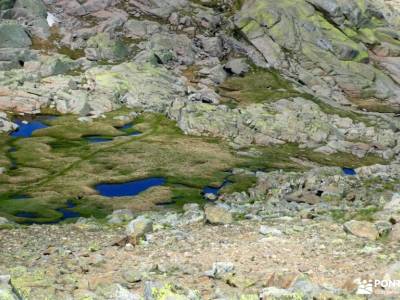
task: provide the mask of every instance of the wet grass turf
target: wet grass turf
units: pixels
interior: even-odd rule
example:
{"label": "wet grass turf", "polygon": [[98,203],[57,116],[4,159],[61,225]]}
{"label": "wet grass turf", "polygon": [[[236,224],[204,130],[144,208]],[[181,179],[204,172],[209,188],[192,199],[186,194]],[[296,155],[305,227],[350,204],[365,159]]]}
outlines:
{"label": "wet grass turf", "polygon": [[[255,183],[255,176],[231,175],[227,172],[236,166],[257,170],[283,169],[292,170],[301,170],[306,168],[292,161],[290,157],[305,159],[327,165],[351,167],[381,162],[377,157],[368,157],[362,160],[348,154],[324,155],[289,144],[275,147],[255,147],[250,150],[258,154],[253,156],[240,156],[224,142],[213,138],[187,136],[182,133],[174,122],[161,115],[153,114],[144,114],[134,120],[135,129],[143,133],[139,136],[127,136],[126,132],[116,129],[128,124],[113,118],[128,113],[128,109],[109,113],[105,119],[99,119],[90,123],[78,123],[75,116],[66,115],[49,121],[50,127],[35,131],[32,137],[15,139],[3,135],[0,141],[0,162],[6,166],[11,164],[11,157],[17,167],[0,175],[0,214],[17,222],[31,222],[32,220],[19,213],[36,213],[35,223],[52,222],[63,218],[63,214],[59,209],[65,206],[65,202],[72,199],[75,206],[70,210],[84,217],[104,217],[115,209],[128,208],[135,211],[157,209],[166,204],[178,207],[188,202],[204,203],[202,191],[205,186],[219,187],[227,178],[231,183],[220,190],[226,193],[246,190]],[[161,177],[166,178],[165,186],[150,188],[136,196],[109,198],[99,195],[94,188],[98,183],[122,183],[152,177]],[[95,135],[113,137],[112,142],[91,144],[81,137]],[[26,199],[16,200],[12,198],[16,195],[27,195]],[[9,148],[15,148],[14,152],[9,152]]]}
{"label": "wet grass turf", "polygon": [[274,102],[280,99],[291,97],[300,96],[300,92],[296,91],[291,83],[283,78],[277,71],[261,69],[253,67],[251,71],[244,76],[233,76],[226,80],[219,88],[218,92],[223,98],[225,102],[229,102],[242,107],[252,103],[269,102]]}
{"label": "wet grass turf", "polygon": [[[174,123],[159,115],[145,115],[135,121],[137,129],[144,133],[139,137],[129,136],[115,128],[125,125],[113,119],[114,114],[110,114],[108,118],[88,124],[76,124],[75,117],[65,116],[52,121],[52,126],[35,132],[33,137],[12,141],[16,151],[11,154],[17,163],[18,169],[0,175],[2,198],[0,202],[0,211],[4,216],[15,216],[22,212],[37,212],[37,222],[52,221],[62,216],[56,210],[68,198],[80,199],[73,210],[84,216],[98,216],[117,208],[113,202],[97,195],[93,187],[100,182],[124,182],[152,176],[166,176],[168,180],[168,197],[173,198],[171,189],[175,195],[182,192],[174,186],[177,181],[190,184],[191,188],[200,190],[201,186],[219,179],[218,172],[230,167],[230,161],[234,161],[233,155],[227,147],[219,145],[215,140],[188,137],[179,132]],[[89,144],[81,138],[90,134],[114,136],[114,141],[103,144]],[[9,197],[13,194],[25,194],[32,197],[18,203]],[[148,209],[157,203],[157,199],[149,199],[149,205],[140,202],[141,208]],[[147,199],[137,199],[129,196],[124,202],[147,201]],[[21,215],[12,219],[23,222],[28,219]],[[166,202],[165,193],[161,193],[161,202]],[[6,143],[2,145],[6,152]],[[6,155],[3,161],[7,161]]]}

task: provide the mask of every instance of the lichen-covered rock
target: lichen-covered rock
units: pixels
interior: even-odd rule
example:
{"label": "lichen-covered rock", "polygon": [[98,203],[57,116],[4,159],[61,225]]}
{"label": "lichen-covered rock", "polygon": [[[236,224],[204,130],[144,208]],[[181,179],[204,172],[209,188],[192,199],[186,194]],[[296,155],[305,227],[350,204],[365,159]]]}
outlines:
{"label": "lichen-covered rock", "polygon": [[398,193],[394,193],[390,201],[384,205],[384,209],[390,212],[395,213],[400,212],[400,194]]}
{"label": "lichen-covered rock", "polygon": [[259,230],[260,234],[264,235],[279,236],[283,235],[283,234],[279,229],[270,227],[265,225],[262,225]]}
{"label": "lichen-covered rock", "polygon": [[0,110],[9,110],[22,113],[26,113],[30,114],[39,112],[41,107],[49,103],[49,99],[45,98],[35,95],[30,94],[24,91],[14,90],[5,87],[0,89]]}
{"label": "lichen-covered rock", "polygon": [[226,207],[214,205],[206,205],[205,208],[205,213],[206,219],[209,223],[217,225],[225,224],[229,224],[233,222],[233,215]]}
{"label": "lichen-covered rock", "polygon": [[155,16],[163,18],[168,18],[174,11],[182,9],[188,7],[190,2],[187,0],[167,0],[163,1],[151,0],[141,1],[135,0],[131,1],[131,5],[139,10],[143,13],[148,15]]}
{"label": "lichen-covered rock", "polygon": [[19,24],[23,25],[28,32],[30,36],[41,39],[45,41],[49,39],[51,35],[50,27],[51,23],[47,20],[48,10],[42,0],[17,0],[12,10],[8,11],[7,15],[13,19],[17,20]]}
{"label": "lichen-covered rock", "polygon": [[233,272],[234,272],[235,268],[234,264],[231,262],[214,262],[211,270],[205,272],[206,276],[212,277],[213,278],[220,279],[229,274]]}
{"label": "lichen-covered rock", "polygon": [[265,288],[261,291],[259,299],[263,300],[278,299],[285,299],[283,298],[292,299],[296,299],[296,294],[289,291],[288,290],[275,287],[267,287],[269,288]]}
{"label": "lichen-covered rock", "polygon": [[[72,113],[84,116],[94,111],[89,104],[89,99],[86,93],[78,90],[72,90],[68,92],[62,90],[56,91],[55,107],[59,112],[64,114],[68,113]],[[100,114],[104,111],[99,111]],[[93,115],[97,115],[96,113]]]}
{"label": "lichen-covered rock", "polygon": [[98,33],[98,34],[90,38],[87,43],[87,47],[85,50],[86,57],[90,60],[98,61],[99,60],[120,60],[124,58],[129,55],[129,50],[124,43],[120,40],[116,40],[111,38],[109,34],[105,33]]}
{"label": "lichen-covered rock", "polygon": [[[391,79],[379,70],[368,64],[369,57],[366,46],[357,42],[352,26],[363,27],[372,26],[376,32],[375,36],[371,33],[367,34],[370,40],[374,37],[378,39],[377,43],[385,43],[397,45],[398,41],[385,34],[379,33],[378,26],[371,21],[374,9],[365,9],[360,1],[328,1],[298,1],[294,6],[290,0],[278,1],[271,1],[251,0],[245,2],[240,12],[236,15],[235,24],[249,40],[264,56],[271,65],[279,69],[288,71],[305,82],[308,86],[316,91],[318,86],[333,85],[328,81],[333,80],[349,97],[362,98],[374,97],[396,104],[400,104],[399,88]],[[343,29],[339,30],[338,25],[331,24],[316,7],[332,15]],[[317,69],[321,69],[318,79],[313,72]],[[381,14],[379,22],[383,23],[387,22]],[[369,2],[367,7],[374,7],[373,3]]]}
{"label": "lichen-covered rock", "polygon": [[133,63],[124,63],[116,66],[90,69],[85,75],[89,84],[93,89],[95,95],[109,95],[109,99],[114,99],[115,102],[124,104],[130,107],[135,107],[160,112],[164,112],[174,100],[183,96],[185,89],[185,85],[183,81],[165,69],[156,67],[150,64],[141,65]]}
{"label": "lichen-covered rock", "polygon": [[162,64],[177,64],[190,65],[194,63],[195,54],[193,50],[192,42],[187,36],[182,34],[160,33],[156,33],[151,36],[150,40],[146,44],[146,49],[140,53],[138,55],[135,59],[135,61],[149,61],[158,62]]}
{"label": "lichen-covered rock", "polygon": [[30,14],[34,16],[45,18],[47,15],[47,10],[42,0],[16,0],[14,7],[16,9],[21,9],[25,10]]}
{"label": "lichen-covered rock", "polygon": [[23,68],[26,62],[29,61],[33,61],[37,59],[37,55],[35,52],[25,48],[1,48],[0,51],[0,71],[7,71],[12,69]]}
{"label": "lichen-covered rock", "polygon": [[196,294],[191,297],[188,297],[177,292],[175,287],[171,284],[163,284],[159,282],[151,282],[149,281],[145,283],[144,298],[146,300],[164,300],[162,299],[168,300],[166,299],[175,300],[181,300],[198,299]]}
{"label": "lichen-covered rock", "polygon": [[22,266],[18,266],[11,270],[11,283],[15,290],[21,298],[34,299],[53,299],[56,297],[55,292],[55,281],[54,277],[50,276],[49,273],[42,270],[31,270],[27,268]]}
{"label": "lichen-covered rock", "polygon": [[[376,214],[377,207],[390,200],[392,194],[387,192],[388,186],[394,188],[398,182],[397,178],[400,173],[400,167],[397,163],[386,166],[380,165],[368,166],[372,173],[361,172],[356,176],[346,176],[341,168],[335,167],[314,167],[308,172],[257,172],[257,183],[245,193],[223,194],[220,199],[233,210],[237,209],[241,213],[251,218],[255,209],[258,216],[264,216],[268,218],[285,215],[296,216],[301,215],[306,218],[313,216],[318,211],[333,211],[337,209],[342,211],[342,206],[345,202],[348,208],[342,213],[347,216],[346,210],[360,210],[360,217],[372,217],[382,221],[372,225],[372,230],[383,236],[391,226],[387,228],[387,221],[394,222],[399,219],[399,214],[395,211],[385,210]],[[292,195],[306,195],[302,197]],[[381,169],[386,171],[377,171]]]}
{"label": "lichen-covered rock", "polygon": [[24,69],[16,70],[9,72],[0,72],[0,81],[4,86],[0,91],[0,110],[14,110],[19,112],[36,113],[41,107],[52,103],[61,113],[74,113],[82,115],[90,114],[97,115],[110,111],[123,105],[134,108],[144,109],[156,112],[165,112],[172,102],[183,97],[186,89],[186,84],[183,80],[162,67],[156,67],[150,64],[139,65],[134,63],[124,63],[119,65],[90,68],[81,77],[68,75],[55,75],[79,68],[79,63],[61,55],[54,55],[49,57],[43,56],[37,61],[26,63]]}
{"label": "lichen-covered rock", "polygon": [[371,240],[376,240],[379,236],[379,234],[376,228],[372,223],[364,221],[359,221],[353,220],[348,222],[347,222],[343,225],[345,231],[354,235],[358,237],[365,238]]}
{"label": "lichen-covered rock", "polygon": [[188,203],[190,204],[185,204],[183,207],[184,213],[182,217],[182,223],[186,224],[203,223],[205,220],[205,216],[204,211],[200,209],[199,205],[196,203]]}
{"label": "lichen-covered rock", "polygon": [[208,37],[200,36],[201,45],[204,51],[210,55],[216,57],[218,57],[222,56],[223,52],[223,45],[221,39],[218,37]]}
{"label": "lichen-covered rock", "polygon": [[142,216],[140,216],[129,223],[126,228],[126,235],[134,239],[139,239],[143,237],[144,237],[144,235],[153,231],[153,222],[150,220]]}
{"label": "lichen-covered rock", "polygon": [[25,48],[30,47],[32,43],[29,36],[25,31],[24,27],[15,22],[6,22],[4,21],[0,23],[0,48]]}
{"label": "lichen-covered rock", "polygon": [[64,55],[53,55],[51,56],[42,56],[41,59],[40,73],[41,77],[46,77],[63,74],[77,67],[77,63],[68,57]]}
{"label": "lichen-covered rock", "polygon": [[249,70],[249,66],[246,62],[245,59],[239,59],[232,59],[227,62],[224,67],[225,69],[233,74],[238,75],[242,75],[248,72]]}
{"label": "lichen-covered rock", "polygon": [[0,275],[0,299],[5,300],[16,300],[20,298],[15,294],[12,286],[10,281],[11,277],[8,275]]}
{"label": "lichen-covered rock", "polygon": [[119,2],[115,0],[89,0],[82,3],[82,7],[83,7],[86,13],[92,13],[104,10],[117,4]]}
{"label": "lichen-covered rock", "polygon": [[120,224],[124,222],[132,220],[134,216],[133,215],[132,211],[131,211],[127,209],[123,209],[119,210],[113,211],[113,213],[107,217],[108,219],[108,223],[113,224]]}
{"label": "lichen-covered rock", "polygon": [[139,39],[148,38],[153,34],[157,33],[161,31],[161,27],[159,23],[153,21],[143,20],[144,21],[132,19],[127,21],[124,25],[124,32],[125,30],[127,36],[134,39]]}
{"label": "lichen-covered rock", "polygon": [[[101,295],[102,299],[117,300],[140,300],[141,298],[140,296],[134,293],[133,293],[126,288],[119,284],[108,284],[106,285],[102,285],[97,288],[96,293],[97,297]],[[82,299],[86,299],[88,298],[84,298]]]}

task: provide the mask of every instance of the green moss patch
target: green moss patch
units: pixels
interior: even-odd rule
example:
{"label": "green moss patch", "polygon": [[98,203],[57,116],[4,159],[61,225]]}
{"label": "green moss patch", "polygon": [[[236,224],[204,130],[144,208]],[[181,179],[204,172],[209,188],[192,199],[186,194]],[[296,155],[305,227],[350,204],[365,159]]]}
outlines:
{"label": "green moss patch", "polygon": [[57,53],[65,55],[74,60],[81,58],[85,56],[84,49],[71,49],[65,46],[60,46],[59,43],[62,37],[54,26],[51,30],[51,36],[47,39],[42,39],[33,35],[32,40],[32,49],[40,51],[45,54]]}
{"label": "green moss patch", "polygon": [[[176,200],[181,203],[185,201],[200,201],[202,187],[211,183],[223,181],[225,171],[243,159],[236,156],[225,143],[217,143],[216,139],[185,136],[177,127],[175,123],[160,115],[152,114],[145,114],[135,120],[135,128],[143,133],[139,136],[129,136],[118,128],[125,124],[114,117],[128,111],[120,111],[108,114],[106,118],[96,120],[91,123],[78,123],[75,116],[63,116],[51,121],[50,127],[35,132],[33,137],[14,141],[15,151],[10,154],[17,165],[16,169],[0,175],[1,188],[0,214],[19,222],[27,221],[14,216],[22,211],[36,212],[38,221],[45,222],[60,218],[60,214],[54,210],[63,207],[68,199],[73,199],[76,206],[74,210],[85,216],[103,216],[117,208],[129,208],[136,211],[154,208],[158,205]],[[110,199],[97,195],[93,185],[102,182],[123,182],[161,175],[169,180],[166,188],[147,191],[135,197],[127,197],[123,199]],[[90,144],[81,137],[94,134],[112,136],[113,140],[106,143]],[[24,194],[33,198],[14,200],[9,197],[16,194]],[[8,148],[4,145],[4,151]]]}
{"label": "green moss patch", "polygon": [[256,184],[257,180],[256,176],[239,174],[237,175],[233,175],[228,178],[229,182],[229,184],[227,184],[221,189],[221,193],[227,193],[227,194],[235,192],[247,191],[250,188]]}
{"label": "green moss patch", "polygon": [[285,98],[299,96],[302,94],[295,90],[290,82],[281,77],[281,76],[277,71],[254,68],[254,69],[243,77],[235,76],[228,79],[219,87],[219,94],[223,97],[226,102],[232,101],[239,106],[245,106],[252,103],[269,102],[273,102]]}
{"label": "green moss patch", "polygon": [[322,153],[316,152],[311,149],[304,149],[300,148],[295,144],[288,143],[288,144],[266,147],[255,147],[248,150],[250,157],[240,166],[242,167],[251,169],[255,171],[260,169],[265,171],[277,169],[292,170],[304,170],[308,168],[303,165],[300,165],[291,158],[294,158],[326,166],[344,167],[357,168],[363,166],[377,164],[386,164],[385,160],[375,155],[370,154],[362,158],[357,157],[351,154],[340,152],[328,155]]}
{"label": "green moss patch", "polygon": [[357,105],[359,109],[361,109],[372,112],[387,113],[399,113],[400,111],[400,105],[397,105],[385,102],[374,98],[364,99],[360,99],[352,98],[354,99],[350,99],[353,103]]}

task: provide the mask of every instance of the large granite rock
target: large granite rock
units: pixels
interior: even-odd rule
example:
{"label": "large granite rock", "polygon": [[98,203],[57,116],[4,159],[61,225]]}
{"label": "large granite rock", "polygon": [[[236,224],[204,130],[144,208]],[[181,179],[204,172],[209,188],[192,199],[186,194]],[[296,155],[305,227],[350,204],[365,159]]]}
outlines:
{"label": "large granite rock", "polygon": [[135,239],[139,239],[143,237],[144,237],[144,235],[153,231],[153,225],[152,221],[144,217],[140,216],[139,216],[128,224],[126,228],[126,235]]}
{"label": "large granite rock", "polygon": [[42,56],[40,59],[40,68],[39,72],[41,77],[47,77],[57,75],[64,74],[73,69],[78,67],[78,64],[67,56],[55,54],[56,55],[46,56]]}
{"label": "large granite rock", "polygon": [[48,10],[43,1],[41,0],[16,0],[15,4],[13,8],[9,13],[11,18],[16,20],[28,30],[31,36],[34,36],[39,38],[45,40],[49,38],[51,34],[50,29],[50,25],[47,19],[48,14]]}
{"label": "large granite rock", "polygon": [[131,107],[135,107],[164,113],[174,100],[183,96],[185,91],[185,84],[180,78],[175,76],[164,68],[159,68],[149,64],[140,65],[133,63],[125,63],[111,67],[102,67],[90,69],[86,74],[87,81],[93,86],[94,95],[107,95],[117,103],[123,104]]}
{"label": "large granite rock", "polygon": [[0,71],[5,71],[13,69],[22,68],[25,64],[28,61],[32,61],[37,59],[37,55],[34,51],[24,48],[3,48],[1,49],[0,50]]}
{"label": "large granite rock", "polygon": [[88,0],[88,1],[81,2],[83,1],[77,1],[83,4],[81,4],[81,5],[85,12],[88,14],[96,12],[101,11],[110,7],[117,5],[119,1],[117,0]]}
{"label": "large granite rock", "polygon": [[129,2],[131,5],[140,11],[145,14],[159,17],[163,18],[167,18],[175,11],[186,7],[189,5],[189,1],[185,0],[167,0],[163,1],[155,0],[134,0]]}
{"label": "large granite rock", "polygon": [[86,57],[90,60],[98,61],[99,60],[120,60],[126,57],[129,53],[129,51],[125,44],[122,41],[111,38],[109,34],[103,33],[98,33],[98,34],[90,38],[87,43],[87,47],[85,50]]}
{"label": "large granite rock", "polygon": [[215,225],[228,224],[232,223],[233,221],[233,215],[227,208],[223,206],[213,205],[206,205],[205,208],[205,212],[206,220],[210,223]]}
{"label": "large granite rock", "polygon": [[127,36],[134,39],[138,39],[149,38],[152,34],[157,33],[161,31],[161,27],[159,23],[153,21],[143,20],[138,20],[132,19],[127,21],[124,25],[124,30]]}
{"label": "large granite rock", "polygon": [[360,221],[352,220],[350,221],[345,223],[344,226],[344,230],[349,233],[358,237],[365,238],[371,240],[376,240],[379,236],[378,230],[376,228],[372,223],[364,221]]}
{"label": "large granite rock", "polygon": [[42,0],[16,0],[14,7],[14,9],[21,9],[27,11],[28,14],[41,18],[46,18],[47,14],[47,9]]}
{"label": "large granite rock", "polygon": [[86,15],[92,15],[98,12],[103,12],[108,9],[117,5],[119,1],[117,0],[90,0],[84,1],[70,0],[66,1],[62,0],[56,0],[54,1],[47,1],[46,0],[47,4],[54,4],[63,11],[66,15],[70,16],[79,17]]}
{"label": "large granite rock", "polygon": [[0,10],[4,10],[11,9],[13,7],[15,0],[0,0]]}
{"label": "large granite rock", "polygon": [[0,48],[25,48],[29,47],[32,43],[30,38],[26,31],[25,31],[24,27],[15,22],[6,22],[4,21],[0,23]]}
{"label": "large granite rock", "polygon": [[192,42],[187,36],[182,34],[160,33],[156,33],[151,36],[150,40],[146,44],[146,49],[139,53],[135,59],[136,62],[148,61],[157,62],[163,64],[177,64],[190,65],[194,63],[195,55],[193,48]]}
{"label": "large granite rock", "polygon": [[28,91],[19,90],[15,90],[4,87],[0,88],[0,110],[8,111],[12,111],[20,113],[26,113],[31,114],[40,112],[40,108],[45,105],[49,103],[49,100],[43,97],[26,92]]}
{"label": "large granite rock", "polygon": [[227,71],[232,73],[233,74],[238,75],[242,75],[248,72],[249,70],[249,66],[244,59],[239,59],[232,59],[227,62],[224,67]]}

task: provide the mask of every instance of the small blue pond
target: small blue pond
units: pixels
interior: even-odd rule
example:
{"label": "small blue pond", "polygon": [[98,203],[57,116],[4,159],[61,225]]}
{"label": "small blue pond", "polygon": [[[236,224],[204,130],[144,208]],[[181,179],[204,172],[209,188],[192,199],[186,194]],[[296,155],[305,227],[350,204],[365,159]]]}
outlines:
{"label": "small blue pond", "polygon": [[108,197],[115,197],[134,196],[152,187],[157,186],[163,186],[166,182],[165,178],[159,178],[155,177],[153,178],[143,179],[124,183],[108,184],[99,184],[95,186],[96,190],[103,196]]}
{"label": "small blue pond", "polygon": [[204,188],[203,191],[204,194],[212,194],[217,195],[219,193],[220,189],[221,188],[208,187],[208,186]]}
{"label": "small blue pond", "polygon": [[120,127],[117,127],[117,129],[124,131],[132,128],[133,127],[133,123],[129,123],[127,124],[126,124]]}
{"label": "small blue pond", "polygon": [[[27,220],[24,224],[56,224],[60,222],[68,219],[79,218],[80,214],[69,209],[71,209],[77,206],[70,200],[66,202],[66,208],[55,209],[57,210],[55,211],[62,213],[62,217],[56,221],[54,222],[49,222],[45,223],[39,222],[34,221],[39,217],[36,213],[32,212],[20,212],[15,215],[17,217],[25,218],[31,220]],[[14,198],[12,199],[21,200],[29,198],[28,196],[21,196],[21,198],[20,199],[18,195],[17,197],[12,197]]]}
{"label": "small blue pond", "polygon": [[354,169],[350,168],[342,168],[344,174],[348,176],[353,176],[357,175],[356,171]]}
{"label": "small blue pond", "polygon": [[110,138],[98,136],[85,136],[87,137],[83,137],[90,143],[104,143],[113,141],[113,138]]}
{"label": "small blue pond", "polygon": [[128,136],[138,136],[142,134],[142,133],[138,131],[133,131],[135,132],[128,133]]}
{"label": "small blue pond", "polygon": [[33,219],[38,217],[39,216],[35,213],[31,212],[20,212],[15,215],[16,217],[27,218],[31,218]]}
{"label": "small blue pond", "polygon": [[48,127],[48,125],[44,124],[43,121],[45,121],[50,120],[55,118],[55,116],[38,116],[34,118],[36,119],[30,120],[16,119],[12,121],[17,124],[19,127],[18,129],[10,134],[12,137],[17,138],[21,137],[24,138],[31,137],[34,131]]}
{"label": "small blue pond", "polygon": [[31,197],[27,195],[23,195],[23,194],[21,195],[16,195],[12,196],[12,198],[10,199],[15,200],[25,200],[31,198]]}
{"label": "small blue pond", "polygon": [[67,204],[67,208],[61,208],[56,210],[64,215],[63,216],[61,219],[58,220],[58,222],[68,219],[77,218],[81,217],[80,216],[80,214],[69,209],[71,209],[77,206],[73,203],[73,202],[69,200],[66,204]]}
{"label": "small blue pond", "polygon": [[128,123],[123,126],[119,127],[117,127],[117,129],[123,131],[129,136],[136,136],[141,135],[141,132],[137,131],[136,132],[133,128],[133,123]]}
{"label": "small blue pond", "polygon": [[[7,157],[9,158],[11,164],[10,169],[13,170],[17,168],[16,160],[11,156]],[[17,151],[18,150],[14,147],[10,147],[12,148],[9,148],[8,152],[11,153],[13,153]]]}
{"label": "small blue pond", "polygon": [[232,182],[228,181],[230,180],[225,180],[222,184],[221,186],[217,187],[206,186],[203,190],[203,194],[211,194],[218,195],[221,189]]}

